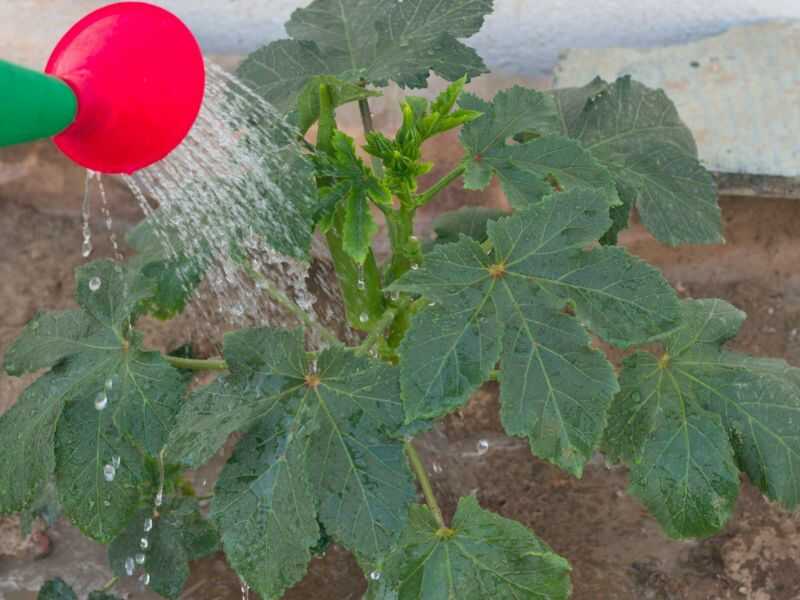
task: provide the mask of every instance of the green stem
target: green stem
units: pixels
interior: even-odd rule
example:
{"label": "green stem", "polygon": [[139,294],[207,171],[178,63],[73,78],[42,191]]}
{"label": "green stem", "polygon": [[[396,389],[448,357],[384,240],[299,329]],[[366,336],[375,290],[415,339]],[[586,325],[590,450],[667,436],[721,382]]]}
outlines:
{"label": "green stem", "polygon": [[421,194],[416,196],[416,205],[421,206],[426,204],[465,172],[466,168],[463,164],[458,166],[444,176],[427,190]]}
{"label": "green stem", "polygon": [[387,329],[393,322],[398,314],[407,308],[411,301],[409,297],[400,301],[396,306],[387,308],[381,318],[377,321],[369,334],[355,350],[356,354],[367,354],[374,346]]}
{"label": "green stem", "polygon": [[404,448],[416,477],[421,487],[428,506],[437,522],[441,528],[447,528],[440,508],[437,502],[430,480],[420,457],[413,445],[411,441],[405,441]]}
{"label": "green stem", "polygon": [[298,306],[287,296],[280,290],[273,286],[271,282],[260,273],[245,265],[245,269],[251,277],[257,282],[259,289],[265,292],[271,299],[298,319],[307,329],[319,331],[321,337],[327,342],[333,345],[339,345],[341,342],[334,333],[329,330],[320,323],[311,318],[309,314]]}
{"label": "green stem", "polygon": [[118,581],[119,577],[115,576],[106,583],[99,591],[102,592],[107,592],[111,590]]}
{"label": "green stem", "polygon": [[399,209],[386,214],[386,220],[392,251],[390,263],[385,275],[385,284],[388,285],[409,270],[412,264],[421,262],[421,255],[418,242],[412,245],[413,225],[416,209],[401,198],[401,205]]}
{"label": "green stem", "polygon": [[175,368],[200,371],[223,371],[228,370],[228,366],[225,360],[219,359],[192,359],[166,355],[163,358]]}
{"label": "green stem", "polygon": [[[358,100],[359,111],[365,135],[374,131],[374,126],[372,118],[372,115],[368,99],[364,98]],[[382,179],[384,175],[383,165],[380,159],[376,157],[372,157],[372,166],[377,178]]]}

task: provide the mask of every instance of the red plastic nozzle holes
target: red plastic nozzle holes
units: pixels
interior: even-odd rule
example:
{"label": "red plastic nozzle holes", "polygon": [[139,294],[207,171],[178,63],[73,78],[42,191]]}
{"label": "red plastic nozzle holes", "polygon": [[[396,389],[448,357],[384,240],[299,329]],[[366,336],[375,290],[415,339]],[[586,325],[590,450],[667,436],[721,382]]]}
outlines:
{"label": "red plastic nozzle holes", "polygon": [[67,82],[78,97],[78,114],[73,124],[53,139],[61,151],[78,164],[92,170],[105,173],[132,173],[162,159],[183,141],[195,122],[203,101],[205,85],[205,66],[199,45],[190,30],[173,14],[157,6],[140,2],[121,2],[104,7],[86,16],[72,27],[56,46],[47,64],[46,72]]}

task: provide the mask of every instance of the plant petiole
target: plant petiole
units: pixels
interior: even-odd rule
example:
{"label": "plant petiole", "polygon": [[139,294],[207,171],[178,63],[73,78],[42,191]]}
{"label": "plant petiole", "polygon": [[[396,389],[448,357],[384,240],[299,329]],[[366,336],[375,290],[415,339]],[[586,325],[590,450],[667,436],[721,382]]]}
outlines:
{"label": "plant petiole", "polygon": [[446,528],[446,524],[434,493],[429,477],[422,461],[411,440],[405,442],[404,448],[416,477],[421,487],[427,504],[438,524],[442,528]]}

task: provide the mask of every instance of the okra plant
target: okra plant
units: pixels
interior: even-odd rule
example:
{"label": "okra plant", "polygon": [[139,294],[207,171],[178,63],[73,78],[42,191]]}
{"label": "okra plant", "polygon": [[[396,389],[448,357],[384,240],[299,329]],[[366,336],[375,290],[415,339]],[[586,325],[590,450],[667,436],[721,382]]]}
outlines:
{"label": "okra plant", "polygon": [[[265,599],[277,599],[304,577],[310,560],[333,542],[352,552],[365,572],[370,600],[568,598],[571,588],[569,563],[524,526],[483,509],[475,497],[462,498],[452,519],[444,517],[413,439],[460,408],[485,381],[499,381],[501,421],[508,435],[527,439],[532,453],[578,477],[597,450],[630,467],[630,490],[674,538],[708,536],[722,529],[736,502],[742,472],[769,497],[793,508],[800,499],[800,372],[777,359],[754,358],[725,349],[745,315],[721,299],[680,300],[659,271],[615,244],[634,207],[646,228],[665,245],[721,243],[721,222],[713,179],[700,163],[692,136],[666,95],[627,78],[544,92],[514,86],[487,101],[463,90],[467,81],[487,71],[476,51],[459,41],[478,32],[493,0],[315,0],[286,23],[289,38],[268,44],[247,58],[238,72],[265,99],[284,111],[303,137],[302,157],[317,192],[310,202],[298,197],[308,241],[316,230],[328,245],[349,324],[364,340],[349,346],[324,329],[325,349],[310,348],[303,329],[251,328],[226,334],[222,358],[186,358],[145,349],[136,319],[146,313],[168,318],[184,308],[187,291],[176,275],[185,260],[162,250],[144,222],[130,237],[141,253],[124,264],[96,261],[77,270],[77,310],[37,315],[5,355],[4,367],[11,376],[46,370],[0,420],[0,512],[29,511],[53,480],[65,515],[88,536],[109,545],[109,561],[117,576],[140,574],[151,588],[168,599],[179,596],[189,572],[188,562],[221,548],[240,578]],[[511,211],[468,209],[442,215],[430,247],[414,237],[415,214],[450,184],[480,193],[497,177]],[[405,88],[424,88],[432,71],[452,83],[436,97],[407,95],[401,102],[402,124],[394,133],[374,131],[369,102],[391,81]],[[216,483],[208,515],[203,514],[185,472],[209,462],[236,432],[236,447]],[[464,155],[456,167],[430,186],[419,183],[434,166],[425,159],[425,141],[457,128]],[[367,141],[361,147],[337,125],[335,108],[351,102],[359,106]],[[380,262],[373,251],[379,217],[386,223],[392,256]],[[638,348],[616,370],[600,347]],[[191,384],[197,369],[220,372],[208,385]],[[294,310],[307,326],[313,319]]]}

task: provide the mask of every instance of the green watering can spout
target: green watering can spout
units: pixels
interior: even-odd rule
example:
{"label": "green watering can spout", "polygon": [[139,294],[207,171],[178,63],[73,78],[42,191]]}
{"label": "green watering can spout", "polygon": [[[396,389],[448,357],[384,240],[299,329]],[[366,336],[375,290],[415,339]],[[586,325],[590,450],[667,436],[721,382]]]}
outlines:
{"label": "green watering can spout", "polygon": [[52,137],[63,131],[76,120],[78,105],[76,96],[70,87],[61,79],[0,60],[0,147]]}

